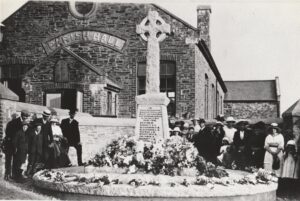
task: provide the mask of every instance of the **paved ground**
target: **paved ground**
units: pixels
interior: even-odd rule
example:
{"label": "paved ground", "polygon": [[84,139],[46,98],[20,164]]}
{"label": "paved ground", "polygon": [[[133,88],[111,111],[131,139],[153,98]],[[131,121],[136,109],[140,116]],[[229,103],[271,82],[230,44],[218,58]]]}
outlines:
{"label": "paved ground", "polygon": [[[58,199],[67,200],[84,200],[88,199],[90,200],[99,199],[99,197],[91,196],[86,196],[82,195],[80,196],[68,195],[60,193],[56,193],[51,197],[52,193],[46,192],[41,193],[42,191],[34,188],[31,180],[29,179],[24,183],[18,183],[11,181],[8,182],[3,180],[4,168],[3,169],[4,161],[3,156],[0,160],[0,200],[60,200]],[[300,183],[297,183],[292,186],[295,188],[291,188],[291,185],[286,185],[286,189],[283,188],[282,190],[278,192],[278,196],[277,201],[296,201],[300,200]]]}

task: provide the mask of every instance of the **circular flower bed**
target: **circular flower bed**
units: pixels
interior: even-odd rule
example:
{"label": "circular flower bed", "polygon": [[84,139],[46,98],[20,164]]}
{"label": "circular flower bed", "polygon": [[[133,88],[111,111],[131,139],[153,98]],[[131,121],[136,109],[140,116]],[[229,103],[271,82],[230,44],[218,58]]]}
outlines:
{"label": "circular flower bed", "polygon": [[102,153],[96,155],[89,162],[89,164],[98,167],[107,166],[117,168],[125,168],[128,173],[135,173],[140,172],[144,173],[168,175],[173,176],[183,174],[181,173],[187,169],[196,168],[199,175],[205,175],[209,177],[216,177],[221,178],[229,175],[223,167],[217,167],[213,164],[204,160],[203,157],[199,156],[197,150],[192,143],[185,142],[179,138],[172,138],[164,140],[160,139],[153,143],[147,143],[138,140],[134,137],[129,137],[125,136],[111,142]]}
{"label": "circular flower bed", "polygon": [[85,167],[75,167],[53,170],[44,170],[37,173],[33,176],[34,184],[39,187],[64,192],[107,196],[152,197],[170,197],[174,198],[179,197],[193,197],[197,198],[204,197],[219,197],[220,201],[226,197],[235,200],[240,200],[240,196],[252,196],[252,200],[272,200],[276,197],[277,179],[269,172],[262,169],[249,173],[232,170],[226,170],[211,163],[205,161],[202,157],[198,155],[197,150],[191,143],[186,143],[177,138],[173,138],[165,140],[158,140],[154,143],[145,143],[134,138],[126,136],[110,142],[103,152],[95,155],[89,162],[89,166]]}

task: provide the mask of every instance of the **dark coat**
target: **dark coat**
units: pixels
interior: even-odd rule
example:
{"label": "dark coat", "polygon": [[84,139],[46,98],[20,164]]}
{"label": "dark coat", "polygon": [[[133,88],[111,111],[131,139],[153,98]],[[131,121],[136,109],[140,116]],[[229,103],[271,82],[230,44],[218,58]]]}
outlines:
{"label": "dark coat", "polygon": [[28,141],[29,149],[29,154],[34,156],[37,155],[42,156],[43,150],[43,135],[42,131],[38,134],[36,134],[35,130],[31,130],[28,136],[29,136],[29,143]]}
{"label": "dark coat", "polygon": [[239,130],[235,132],[233,140],[233,144],[237,150],[238,149],[241,147],[248,148],[249,143],[248,143],[251,136],[251,135],[250,131],[246,130],[244,132],[244,137],[242,140],[240,137],[240,130]]}
{"label": "dark coat", "polygon": [[14,152],[13,142],[13,138],[14,139],[17,132],[21,129],[22,129],[22,122],[21,117],[17,117],[19,118],[14,119],[9,122],[8,123],[6,127],[5,134],[6,134],[5,137],[3,144],[5,149],[4,152],[13,154],[12,153]]}
{"label": "dark coat", "polygon": [[28,151],[28,142],[29,138],[28,135],[28,131],[24,132],[23,129],[20,129],[16,134],[13,140],[13,145],[15,150],[14,153],[15,153],[14,156],[15,157],[22,163],[24,163],[25,162]]}
{"label": "dark coat", "polygon": [[66,119],[63,119],[61,123],[61,127],[63,135],[67,140],[70,146],[74,146],[78,144],[80,141],[79,123],[74,118],[71,123],[69,118]]}
{"label": "dark coat", "polygon": [[49,144],[53,142],[53,136],[50,122],[48,120],[44,125],[42,117],[35,120],[36,123],[40,123],[42,124],[42,128],[41,132],[43,136],[43,146],[45,149],[48,148]]}
{"label": "dark coat", "polygon": [[210,129],[211,128],[205,127],[204,129],[199,131],[199,133],[195,135],[194,139],[194,143],[200,155],[202,156],[207,160],[213,162],[215,159],[217,155],[216,152],[216,139],[212,133]]}

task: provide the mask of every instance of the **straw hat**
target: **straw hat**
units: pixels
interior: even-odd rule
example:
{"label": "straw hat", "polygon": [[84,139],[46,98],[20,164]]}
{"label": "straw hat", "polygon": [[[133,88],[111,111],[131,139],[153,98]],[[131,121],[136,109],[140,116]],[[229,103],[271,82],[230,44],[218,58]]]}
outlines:
{"label": "straw hat", "polygon": [[52,119],[51,117],[50,122],[60,123],[59,122],[59,121],[57,117],[56,116],[52,116]]}
{"label": "straw hat", "polygon": [[42,115],[48,117],[51,115],[51,111],[47,109],[45,110],[44,110]]}
{"label": "straw hat", "polygon": [[172,130],[175,132],[180,132],[182,131],[178,128],[180,127],[176,127]]}
{"label": "straw hat", "polygon": [[287,143],[287,145],[290,145],[295,146],[296,144],[294,140],[289,140]]}
{"label": "straw hat", "polygon": [[230,118],[229,116],[226,120],[226,122],[236,122],[234,118],[230,116]]}

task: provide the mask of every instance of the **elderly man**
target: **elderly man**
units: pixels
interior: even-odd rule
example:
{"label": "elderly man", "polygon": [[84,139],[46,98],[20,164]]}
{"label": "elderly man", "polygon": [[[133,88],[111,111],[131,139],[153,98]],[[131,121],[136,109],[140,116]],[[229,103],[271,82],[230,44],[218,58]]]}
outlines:
{"label": "elderly man", "polygon": [[[13,175],[11,175],[12,169],[12,161],[15,148],[13,145],[13,139],[15,138],[16,134],[22,127],[22,123],[25,119],[26,121],[30,115],[28,111],[26,110],[22,110],[21,113],[20,117],[19,117],[8,122],[5,132],[5,137],[3,142],[5,157],[5,174],[4,179],[7,180]],[[15,176],[14,174],[13,177]]]}
{"label": "elderly man", "polygon": [[237,130],[234,127],[235,121],[233,117],[228,117],[226,120],[226,126],[224,126],[225,137],[227,137],[229,141],[230,144],[234,143],[233,142],[234,135]]}

